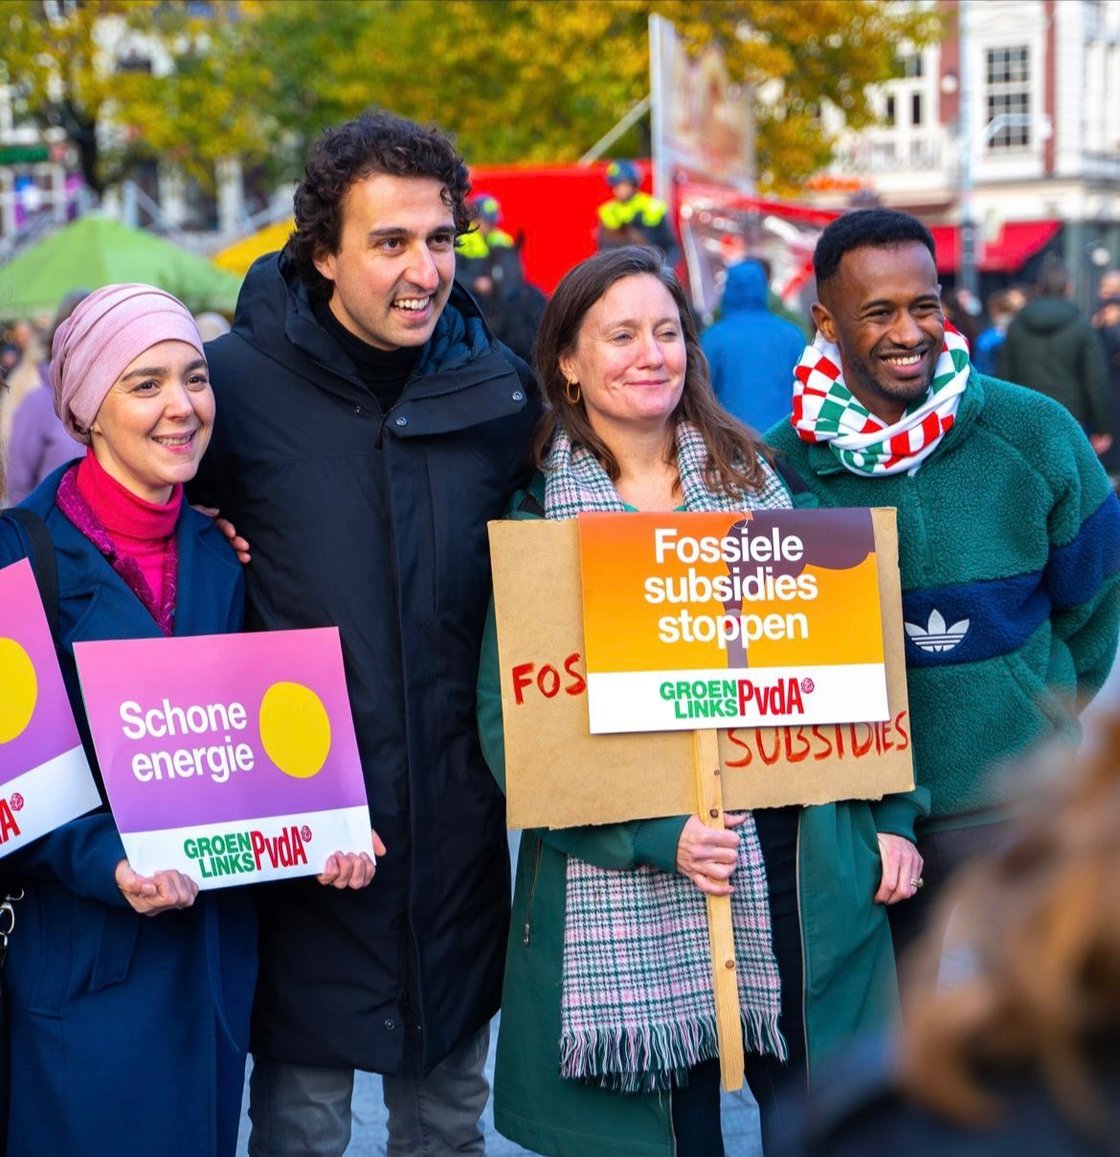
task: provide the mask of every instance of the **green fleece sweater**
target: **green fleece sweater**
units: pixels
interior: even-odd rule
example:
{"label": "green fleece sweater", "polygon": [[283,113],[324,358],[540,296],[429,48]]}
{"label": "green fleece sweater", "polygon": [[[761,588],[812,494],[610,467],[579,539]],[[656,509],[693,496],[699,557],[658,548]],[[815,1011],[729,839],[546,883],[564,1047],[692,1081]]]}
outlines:
{"label": "green fleece sweater", "polygon": [[1115,658],[1120,617],[1120,506],[1084,434],[1065,409],[1046,396],[972,372],[953,427],[916,474],[866,477],[847,472],[825,444],[804,444],[786,422],[767,434],[822,505],[897,507],[909,695],[917,783],[931,790],[931,812],[923,830],[960,826],[995,816],[1017,787],[1013,757],[1048,737],[1077,734],[1076,711],[1098,690]]}

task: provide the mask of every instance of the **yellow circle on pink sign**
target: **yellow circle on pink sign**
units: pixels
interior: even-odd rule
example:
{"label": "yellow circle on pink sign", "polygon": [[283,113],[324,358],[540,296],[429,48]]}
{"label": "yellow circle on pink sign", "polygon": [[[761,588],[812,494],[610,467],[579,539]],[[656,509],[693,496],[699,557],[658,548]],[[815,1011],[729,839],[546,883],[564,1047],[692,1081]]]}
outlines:
{"label": "yellow circle on pink sign", "polygon": [[38,687],[34,666],[27,652],[19,643],[9,638],[0,638],[0,744],[9,742],[23,733],[33,717],[38,695]]}
{"label": "yellow circle on pink sign", "polygon": [[268,688],[263,697],[260,710],[260,731],[262,744],[268,757],[284,774],[297,778],[310,778],[322,770],[331,747],[331,728],[329,716],[322,701],[316,693],[304,685],[292,682],[277,682]]}

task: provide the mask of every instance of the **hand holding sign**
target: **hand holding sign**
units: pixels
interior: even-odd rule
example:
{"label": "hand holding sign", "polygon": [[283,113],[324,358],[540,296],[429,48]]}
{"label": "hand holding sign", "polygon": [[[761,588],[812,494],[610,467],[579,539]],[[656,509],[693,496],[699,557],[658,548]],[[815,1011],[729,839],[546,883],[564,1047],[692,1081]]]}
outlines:
{"label": "hand holding sign", "polygon": [[[724,809],[874,797],[913,787],[893,511],[755,512],[750,520],[730,515],[588,515],[593,540],[590,579],[575,522],[491,523],[510,827],[564,827],[691,813],[678,847],[677,868],[707,895],[722,1077],[727,1089],[742,1085],[742,1053],[730,904],[733,876],[721,856],[739,837]],[[590,734],[589,684],[609,698],[599,734]],[[549,615],[540,616],[539,591],[549,591]]]}
{"label": "hand holding sign", "polygon": [[125,858],[118,863],[115,873],[115,880],[118,888],[133,910],[142,915],[155,916],[171,910],[180,910],[192,906],[198,893],[198,886],[190,878],[175,870],[157,872],[150,877],[141,876],[133,870]]}
{"label": "hand holding sign", "polygon": [[[315,877],[320,884],[332,886],[340,890],[348,888],[356,890],[366,887],[372,881],[376,871],[375,863],[367,853],[343,853],[339,851],[329,856],[323,873]],[[371,830],[371,835],[375,854],[380,857],[386,853],[386,848],[375,830]]]}
{"label": "hand holding sign", "polygon": [[729,895],[734,889],[730,881],[738,860],[739,835],[733,830],[744,822],[745,817],[741,815],[726,815],[724,828],[706,826],[698,816],[689,817],[678,843],[676,862],[678,872],[689,877],[701,892],[715,896]]}

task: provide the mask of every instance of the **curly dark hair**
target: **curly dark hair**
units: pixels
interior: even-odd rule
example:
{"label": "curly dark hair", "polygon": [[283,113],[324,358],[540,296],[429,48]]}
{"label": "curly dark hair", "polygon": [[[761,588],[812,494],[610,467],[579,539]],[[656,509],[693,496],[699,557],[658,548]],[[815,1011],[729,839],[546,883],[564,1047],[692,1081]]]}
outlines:
{"label": "curly dark hair", "polygon": [[813,263],[818,290],[837,273],[843,256],[849,251],[863,247],[886,248],[917,242],[925,246],[936,260],[934,240],[929,230],[920,220],[905,212],[882,208],[849,211],[830,223],[820,235],[814,252]]}
{"label": "curly dark hair", "polygon": [[424,126],[386,111],[371,109],[337,128],[328,129],[314,145],[294,197],[295,229],[285,246],[313,300],[328,300],[333,284],[316,269],[315,259],[339,251],[345,195],[352,185],[376,173],[409,178],[432,178],[443,184],[442,198],[453,214],[456,231],[461,234],[471,228],[467,200],[471,188],[467,166],[449,138],[435,126]]}
{"label": "curly dark hair", "polygon": [[759,439],[719,404],[711,386],[708,364],[700,345],[696,326],[683,288],[657,248],[629,245],[600,252],[573,267],[560,282],[544,311],[534,349],[534,371],[549,405],[542,418],[534,439],[534,457],[541,467],[557,429],[562,425],[573,441],[594,453],[613,482],[621,475],[616,457],[593,429],[582,399],[573,405],[566,392],[566,381],[559,364],[561,357],[575,349],[585,315],[615,283],[627,277],[646,274],[656,277],[667,288],[679,312],[687,356],[684,388],[672,420],[688,420],[703,436],[708,453],[704,480],[712,490],[730,495],[753,493],[765,483],[760,461],[771,456]]}

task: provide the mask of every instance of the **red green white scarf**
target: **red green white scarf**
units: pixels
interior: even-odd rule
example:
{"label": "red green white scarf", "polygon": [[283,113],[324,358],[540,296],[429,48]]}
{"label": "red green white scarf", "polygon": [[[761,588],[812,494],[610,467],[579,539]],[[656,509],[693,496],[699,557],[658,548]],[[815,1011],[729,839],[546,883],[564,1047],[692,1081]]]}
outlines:
{"label": "red green white scarf", "polygon": [[887,425],[861,405],[843,382],[839,349],[818,333],[813,343],[806,348],[795,370],[791,424],[803,442],[826,443],[844,467],[853,473],[863,475],[887,475],[916,472],[952,426],[970,371],[968,342],[952,327],[946,324],[943,348],[936,364],[930,388],[924,399],[907,409],[897,423]]}

